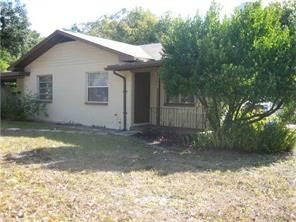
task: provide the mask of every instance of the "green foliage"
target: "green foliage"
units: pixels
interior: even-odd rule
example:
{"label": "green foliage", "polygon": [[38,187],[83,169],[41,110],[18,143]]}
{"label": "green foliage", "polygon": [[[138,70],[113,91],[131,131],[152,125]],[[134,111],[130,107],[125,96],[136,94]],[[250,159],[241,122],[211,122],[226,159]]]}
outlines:
{"label": "green foliage", "polygon": [[11,63],[15,61],[16,58],[12,56],[4,49],[0,49],[0,58],[1,56],[0,63],[0,72],[3,71],[7,70],[7,69]]}
{"label": "green foliage", "polygon": [[231,130],[219,129],[216,131],[210,131],[199,133],[195,136],[191,137],[189,141],[192,141],[192,147],[199,149],[214,149],[237,150],[241,150],[254,152],[258,150],[257,149],[256,128],[248,125],[243,125],[245,126],[240,126],[232,127]]}
{"label": "green foliage", "polygon": [[296,101],[294,101],[288,104],[285,105],[287,106],[284,106],[282,111],[279,115],[280,118],[283,123],[285,123],[296,124]]}
{"label": "green foliage", "polygon": [[158,42],[162,39],[163,35],[167,33],[173,23],[175,19],[169,14],[167,14],[160,18],[155,15],[150,11],[140,7],[134,9],[130,11],[123,9],[116,13],[112,15],[106,15],[102,16],[94,22],[89,22],[85,24],[79,24],[81,25],[74,24],[71,29],[73,31],[81,32],[100,37],[107,38],[123,42],[134,44],[144,44],[149,43]]}
{"label": "green foliage", "polygon": [[[36,32],[29,29],[30,24],[27,17],[27,13],[24,5],[18,0],[4,0],[0,2],[0,27],[1,31],[0,33],[1,47],[2,51],[4,49],[12,57],[16,58],[22,55],[30,49],[36,44],[40,41],[40,35]],[[3,54],[1,54],[1,61],[2,59]]]}
{"label": "green foliage", "polygon": [[46,103],[43,103],[39,101],[37,96],[33,96],[29,94],[22,97],[20,97],[15,95],[11,95],[7,96],[1,100],[1,119],[16,120],[30,120],[35,119],[40,115],[47,115],[46,112]]}
{"label": "green foliage", "polygon": [[28,34],[28,28],[29,24],[24,6],[18,1],[14,1],[6,0],[0,2],[1,14],[1,31],[0,35],[1,39],[1,46],[7,50],[10,54],[15,55],[20,55],[24,52],[25,38]]}
{"label": "green foliage", "polygon": [[[213,130],[217,131],[222,128],[230,128],[236,125],[248,125],[266,118],[274,113],[284,105],[296,100],[296,51],[295,24],[294,20],[295,12],[287,9],[279,4],[273,4],[263,8],[259,2],[245,4],[243,9],[237,9],[230,18],[220,19],[220,8],[214,3],[205,17],[196,16],[192,19],[182,20],[177,21],[164,39],[163,44],[165,53],[163,65],[161,69],[161,77],[164,82],[166,90],[171,95],[181,94],[186,95],[195,95],[207,111],[210,125]],[[258,104],[269,101],[273,104],[269,110],[257,110]]]}
{"label": "green foliage", "polygon": [[33,30],[34,31],[30,30],[29,31],[25,44],[25,52],[29,51],[32,47],[36,46],[37,44],[43,40],[43,39],[38,32]]}
{"label": "green foliage", "polygon": [[199,133],[198,135],[189,138],[190,143],[194,148],[201,149],[216,149],[235,150],[239,150],[248,152],[271,153],[287,152],[292,151],[296,144],[296,132],[288,129],[282,124],[265,124],[261,122],[257,122],[256,124],[248,125],[236,126],[231,128],[231,130],[219,129],[218,131],[212,132]]}
{"label": "green foliage", "polygon": [[292,131],[281,125],[280,125],[272,124],[274,125],[269,125],[265,126],[264,130],[260,131],[260,133],[258,137],[259,141],[258,140],[257,150],[264,153],[268,153],[285,152],[290,151],[295,147],[296,141],[296,130]]}

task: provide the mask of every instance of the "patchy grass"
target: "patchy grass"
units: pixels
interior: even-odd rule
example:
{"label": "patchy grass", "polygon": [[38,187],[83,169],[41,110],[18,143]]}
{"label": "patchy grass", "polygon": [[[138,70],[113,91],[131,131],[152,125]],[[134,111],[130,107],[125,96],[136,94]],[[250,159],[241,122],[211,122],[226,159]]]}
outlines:
{"label": "patchy grass", "polygon": [[96,127],[82,126],[84,125],[67,124],[62,124],[46,122],[38,121],[13,121],[1,120],[0,122],[0,126],[1,130],[5,130],[9,128],[29,129],[34,129],[32,130],[38,129],[55,130],[59,130],[84,131],[88,131],[88,132],[104,130],[105,131],[109,131],[105,128]]}
{"label": "patchy grass", "polygon": [[201,152],[191,153],[187,150],[182,152],[161,150],[145,144],[141,141],[131,137],[82,135],[83,134],[8,132],[4,130],[1,137],[0,158],[0,220],[49,221],[227,221],[291,221],[296,220],[295,210],[295,188],[296,184],[295,173],[296,159],[294,155],[271,155],[243,154],[231,152]]}
{"label": "patchy grass", "polygon": [[28,129],[59,129],[64,128],[67,126],[50,123],[34,121],[13,121],[1,120],[0,123],[1,129],[13,128]]}

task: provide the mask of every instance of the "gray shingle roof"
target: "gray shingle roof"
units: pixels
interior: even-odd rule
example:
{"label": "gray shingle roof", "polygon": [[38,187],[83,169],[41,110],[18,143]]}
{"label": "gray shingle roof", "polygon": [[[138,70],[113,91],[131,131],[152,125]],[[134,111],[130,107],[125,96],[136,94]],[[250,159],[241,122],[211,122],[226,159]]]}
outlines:
{"label": "gray shingle roof", "polygon": [[160,60],[162,57],[163,48],[161,44],[162,43],[151,43],[153,44],[138,45],[147,53],[155,60]]}

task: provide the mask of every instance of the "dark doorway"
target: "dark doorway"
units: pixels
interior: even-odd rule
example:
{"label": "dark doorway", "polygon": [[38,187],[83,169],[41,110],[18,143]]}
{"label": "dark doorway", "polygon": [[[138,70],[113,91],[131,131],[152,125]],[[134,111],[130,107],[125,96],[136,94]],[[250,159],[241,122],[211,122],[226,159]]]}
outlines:
{"label": "dark doorway", "polygon": [[149,122],[150,104],[150,73],[148,72],[142,73],[135,73],[135,90],[134,111],[134,123],[147,123]]}

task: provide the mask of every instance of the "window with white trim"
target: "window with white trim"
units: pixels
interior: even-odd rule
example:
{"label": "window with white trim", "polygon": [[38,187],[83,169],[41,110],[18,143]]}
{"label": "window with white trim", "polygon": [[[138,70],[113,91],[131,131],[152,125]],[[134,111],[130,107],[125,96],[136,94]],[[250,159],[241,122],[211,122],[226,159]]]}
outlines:
{"label": "window with white trim", "polygon": [[87,102],[100,103],[108,103],[108,73],[106,72],[97,72],[95,73],[87,73]]}
{"label": "window with white trim", "polygon": [[40,75],[42,76],[38,76],[38,91],[39,99],[42,101],[48,102],[52,102],[53,94],[53,79],[52,75]]}
{"label": "window with white trim", "polygon": [[169,105],[194,105],[195,103],[195,101],[194,96],[185,96],[180,94],[176,96],[167,96],[166,103]]}

